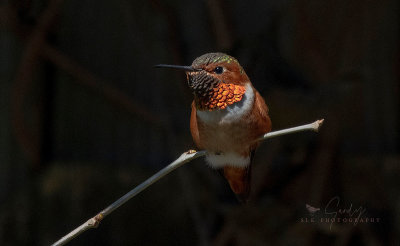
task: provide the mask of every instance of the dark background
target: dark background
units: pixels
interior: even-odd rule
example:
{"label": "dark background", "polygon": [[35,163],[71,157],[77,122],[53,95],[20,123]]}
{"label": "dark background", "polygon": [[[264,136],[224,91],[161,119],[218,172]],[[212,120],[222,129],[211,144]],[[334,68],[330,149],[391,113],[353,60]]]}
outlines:
{"label": "dark background", "polygon": [[[0,245],[48,245],[82,223],[187,150],[194,148],[189,131],[191,94],[187,87],[184,73],[152,68],[154,64],[164,63],[186,65],[202,54],[215,51],[225,52],[237,58],[269,106],[274,130],[308,123],[323,117],[326,121],[319,133],[305,132],[268,140],[257,151],[253,173],[251,202],[246,205],[238,204],[225,181],[200,158],[165,177],[107,217],[97,229],[88,231],[73,241],[70,245],[398,245],[400,230],[399,79],[399,2],[395,0],[372,1],[348,0],[235,1],[221,0],[186,1],[75,0],[65,1],[16,0],[0,2]],[[379,218],[380,222],[352,224],[346,223],[305,223],[304,218],[327,217],[322,212],[332,198],[340,196],[340,208],[366,208],[362,217]],[[312,217],[305,208],[306,204],[322,209]]]}

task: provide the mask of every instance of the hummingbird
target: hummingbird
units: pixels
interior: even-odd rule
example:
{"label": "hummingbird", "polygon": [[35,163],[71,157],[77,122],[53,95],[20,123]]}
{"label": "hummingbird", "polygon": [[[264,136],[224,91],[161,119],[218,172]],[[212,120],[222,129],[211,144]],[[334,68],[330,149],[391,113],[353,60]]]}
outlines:
{"label": "hummingbird", "polygon": [[271,121],[268,114],[269,110],[263,98],[255,88],[239,62],[233,57],[223,53],[207,53],[195,59],[190,66],[169,65],[163,64],[155,66],[182,70],[186,72],[188,86],[193,93],[194,99],[191,105],[190,130],[194,142],[198,148],[208,151],[205,158],[209,166],[218,170],[225,177],[234,193],[241,202],[247,202],[250,191],[251,166],[258,143],[257,139],[266,133],[271,131]]}

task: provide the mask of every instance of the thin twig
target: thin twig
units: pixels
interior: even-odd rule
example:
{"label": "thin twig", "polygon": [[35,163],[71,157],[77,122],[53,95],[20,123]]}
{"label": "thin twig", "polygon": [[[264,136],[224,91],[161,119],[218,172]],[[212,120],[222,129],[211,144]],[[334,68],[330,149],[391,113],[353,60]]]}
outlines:
{"label": "thin twig", "polygon": [[[111,213],[119,207],[154,183],[174,170],[180,167],[194,159],[201,157],[207,154],[206,150],[200,151],[191,150],[184,153],[177,159],[173,162],[152,176],[120,198],[95,216],[84,223],[69,233],[53,244],[53,246],[57,246],[64,245],[74,238],[87,230],[91,228],[96,228],[104,217],[105,217]],[[274,137],[298,132],[311,130],[314,131],[318,131],[323,122],[323,119],[309,124],[273,132],[268,133],[258,140],[261,141]]]}
{"label": "thin twig", "polygon": [[317,132],[323,123],[325,119],[321,119],[309,124],[304,125],[296,127],[284,129],[282,130],[270,132],[266,134],[257,140],[259,141],[266,140],[264,139],[275,137],[284,135],[298,132],[302,131],[306,131],[309,130]]}
{"label": "thin twig", "polygon": [[83,224],[72,231],[53,244],[53,246],[58,245],[63,245],[67,243],[71,240],[90,228],[96,228],[104,217],[105,217],[111,213],[116,209],[138,194],[157,181],[168,174],[172,171],[181,166],[192,160],[205,155],[207,151],[199,151],[191,150],[184,153],[177,159],[173,162],[140,184],[123,196],[102,211],[94,217],[90,219]]}

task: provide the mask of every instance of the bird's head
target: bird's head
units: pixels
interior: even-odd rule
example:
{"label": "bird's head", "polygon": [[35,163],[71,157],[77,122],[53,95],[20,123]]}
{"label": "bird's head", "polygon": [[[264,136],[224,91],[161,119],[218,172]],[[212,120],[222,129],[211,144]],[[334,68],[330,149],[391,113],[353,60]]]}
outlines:
{"label": "bird's head", "polygon": [[245,92],[245,85],[250,82],[250,81],[244,70],[236,59],[233,57],[223,53],[207,53],[195,59],[190,66],[167,65],[163,64],[158,65],[155,67],[163,67],[179,69],[186,71],[188,84],[189,88],[193,91],[195,98],[196,106],[201,110],[210,110],[223,109],[232,104],[241,100]]}

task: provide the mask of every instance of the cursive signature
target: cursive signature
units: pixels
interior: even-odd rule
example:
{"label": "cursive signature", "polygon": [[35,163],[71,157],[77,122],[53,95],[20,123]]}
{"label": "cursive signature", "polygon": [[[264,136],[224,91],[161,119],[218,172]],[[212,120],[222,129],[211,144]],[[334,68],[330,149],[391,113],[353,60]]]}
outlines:
{"label": "cursive signature", "polygon": [[360,220],[362,215],[366,212],[365,208],[361,206],[357,208],[353,208],[353,204],[351,202],[348,208],[341,208],[340,205],[340,197],[336,196],[335,196],[328,202],[326,206],[324,211],[326,215],[330,215],[334,218],[331,221],[330,228],[331,228],[334,221],[337,221],[337,216],[340,215],[347,215],[349,218],[354,219],[354,226],[357,225]]}

